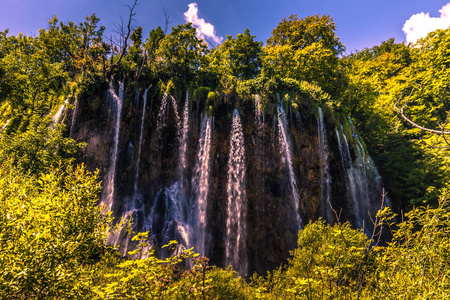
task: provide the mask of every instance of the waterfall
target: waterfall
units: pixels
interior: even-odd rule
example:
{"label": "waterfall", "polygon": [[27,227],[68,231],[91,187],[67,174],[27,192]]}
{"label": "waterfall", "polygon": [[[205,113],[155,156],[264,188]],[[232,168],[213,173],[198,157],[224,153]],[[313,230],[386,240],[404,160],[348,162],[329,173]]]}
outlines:
{"label": "waterfall", "polygon": [[[349,144],[346,135],[344,134],[342,124],[341,125],[341,130],[343,139],[342,143],[338,130],[336,128],[336,134],[337,134],[342,165],[346,176],[346,184],[353,207],[354,215],[354,222],[356,227],[360,228],[364,227],[367,231],[367,226],[371,226],[367,221],[365,224],[365,220],[369,221],[369,212],[374,214],[379,207],[369,211],[368,208],[372,202],[380,202],[376,200],[381,198],[382,189],[381,182],[377,181],[379,177],[378,173],[366,154],[357,134],[352,130],[352,136],[355,137],[356,144],[355,155],[355,159],[353,162],[350,155]],[[374,184],[378,186],[380,198],[372,197],[370,192],[371,188]]]}
{"label": "waterfall", "polygon": [[106,197],[102,200],[102,204],[104,204],[106,210],[111,210],[114,199],[115,180],[118,149],[119,140],[120,126],[122,106],[124,94],[124,87],[123,83],[119,81],[119,96],[114,92],[112,79],[110,83],[109,94],[116,106],[114,111],[116,112],[113,151],[111,157],[110,167],[106,176],[105,184],[104,189]]}
{"label": "waterfall", "polygon": [[0,134],[1,133],[5,130],[8,125],[10,121],[10,119],[8,119],[5,123],[0,130]]}
{"label": "waterfall", "polygon": [[60,121],[61,115],[62,115],[65,108],[65,104],[62,104],[58,110],[53,117],[52,120],[54,124],[58,123]]}
{"label": "waterfall", "polygon": [[74,108],[72,113],[72,117],[70,129],[70,138],[71,136],[72,138],[75,127],[76,121],[78,110],[78,100],[76,100],[74,104]]}
{"label": "waterfall", "polygon": [[146,87],[143,97],[143,105],[141,121],[140,130],[140,134],[138,148],[138,154],[136,162],[136,168],[134,184],[134,196],[136,196],[138,191],[138,187],[139,171],[140,166],[141,150],[143,137],[144,125],[145,115],[147,103],[147,95],[148,91],[151,87],[151,84],[147,89]]}
{"label": "waterfall", "polygon": [[[188,94],[186,94],[185,106],[183,112],[183,127],[181,127],[181,120],[178,114],[178,107],[174,97],[170,96],[173,107],[177,130],[177,138],[179,142],[178,154],[179,156],[177,170],[177,180],[169,187],[164,188],[157,196],[154,201],[151,214],[146,223],[151,224],[153,234],[161,234],[160,240],[163,246],[172,240],[176,240],[180,243],[176,247],[175,252],[171,252],[166,249],[163,252],[163,256],[167,256],[179,253],[185,249],[189,248],[192,244],[191,240],[192,230],[188,219],[191,213],[188,203],[185,180],[185,176],[187,164],[187,148],[189,125],[189,117]],[[165,121],[168,117],[167,100],[168,95],[164,94],[159,112],[158,119],[157,130],[161,130],[165,125]],[[158,205],[162,207],[159,211],[164,211],[164,218],[157,210]],[[163,221],[163,225],[161,227],[161,217]]]}
{"label": "waterfall", "polygon": [[196,233],[196,251],[202,255],[206,255],[207,251],[206,236],[206,216],[207,202],[209,191],[209,183],[211,168],[210,157],[210,153],[212,142],[212,127],[213,119],[204,115],[202,119],[200,138],[196,164],[192,180],[192,187],[196,201],[197,212]]}
{"label": "waterfall", "polygon": [[181,177],[184,177],[187,166],[187,141],[189,126],[189,111],[188,92],[186,92],[186,96],[185,105],[183,111],[183,125],[181,131],[180,139],[179,158],[179,168],[178,166],[179,172]]}
{"label": "waterfall", "polygon": [[[186,96],[185,106],[183,112],[183,127],[180,127],[181,120],[179,118],[175,99],[171,95],[171,97],[175,112],[175,116],[177,121],[177,135],[179,139],[179,145],[178,154],[179,154],[177,170],[178,174],[178,180],[177,184],[172,186],[177,192],[172,195],[177,198],[172,198],[176,205],[175,206],[177,210],[176,216],[176,220],[184,223],[188,223],[188,217],[190,213],[187,200],[187,185],[185,181],[186,176],[187,158],[187,141],[189,126],[189,114],[188,99]],[[186,248],[187,247],[191,246],[186,244]]]}
{"label": "waterfall", "polygon": [[161,103],[160,109],[157,118],[157,125],[156,129],[157,131],[161,131],[163,127],[165,127],[166,114],[167,106],[167,97],[168,97],[167,93],[164,93]]}
{"label": "waterfall", "polygon": [[255,96],[255,116],[257,127],[260,132],[261,133],[264,126],[264,116],[262,108],[261,97],[262,96],[256,95]]}
{"label": "waterfall", "polygon": [[66,106],[68,102],[68,99],[66,99],[62,105],[61,103],[61,105],[53,117],[52,120],[53,125],[57,124],[61,119],[62,116],[65,111]]}
{"label": "waterfall", "polygon": [[320,168],[321,180],[321,189],[322,211],[322,215],[329,223],[333,218],[331,208],[329,207],[330,203],[331,189],[331,177],[329,171],[329,159],[328,154],[329,150],[323,113],[321,107],[319,107],[319,117],[317,121],[318,125],[319,147]]}
{"label": "waterfall", "polygon": [[176,122],[176,126],[178,134],[179,138],[180,137],[181,125],[181,120],[178,111],[178,106],[174,97],[171,94],[171,100],[174,110],[174,114]]}
{"label": "waterfall", "polygon": [[[383,185],[377,169],[373,163],[370,157],[365,150],[360,138],[356,133],[352,122],[349,116],[349,122],[356,145],[356,159],[352,167],[355,169],[355,176],[358,180],[359,184],[358,186],[360,195],[359,201],[360,217],[365,223],[365,227],[369,232],[372,228],[372,219],[374,219],[377,211],[381,208],[380,206],[383,190]],[[384,206],[390,206],[390,202],[388,197],[384,197]]]}
{"label": "waterfall", "polygon": [[166,258],[172,254],[178,254],[185,249],[191,247],[191,226],[186,221],[185,215],[182,208],[181,209],[179,199],[182,197],[180,184],[177,180],[171,187],[165,189],[163,194],[165,211],[164,220],[164,225],[162,231],[162,246],[170,242],[170,240],[176,240],[179,242],[176,247],[175,252],[169,252],[164,249],[163,254]]}
{"label": "waterfall", "polygon": [[289,177],[293,196],[294,200],[294,206],[297,220],[298,228],[301,228],[302,221],[299,210],[299,206],[300,198],[297,187],[296,179],[293,166],[292,160],[292,156],[290,146],[290,140],[287,133],[287,122],[285,113],[283,108],[281,104],[277,105],[278,115],[278,122],[279,132],[281,133],[280,140],[282,160],[283,162],[287,162],[287,164],[289,171]]}
{"label": "waterfall", "polygon": [[233,113],[233,117],[232,128],[230,136],[230,150],[228,164],[227,201],[226,244],[226,265],[230,264],[243,276],[247,271],[246,236],[246,228],[247,202],[246,195],[246,174],[245,157],[244,140],[242,126],[240,116],[236,108]]}

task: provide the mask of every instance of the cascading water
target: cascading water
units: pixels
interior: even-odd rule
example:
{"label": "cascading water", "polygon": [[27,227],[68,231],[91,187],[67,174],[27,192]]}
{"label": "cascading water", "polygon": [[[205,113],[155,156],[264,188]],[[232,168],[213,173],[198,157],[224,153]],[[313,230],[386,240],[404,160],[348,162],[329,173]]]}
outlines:
{"label": "cascading water", "polygon": [[175,117],[177,130],[179,135],[178,136],[180,137],[181,124],[181,120],[178,111],[178,106],[176,101],[174,97],[171,94],[171,100],[174,110],[174,115]]}
{"label": "cascading water", "polygon": [[5,130],[8,125],[10,121],[10,119],[8,119],[5,123],[0,130],[0,134],[1,133]]}
{"label": "cascading water", "polygon": [[[353,137],[356,144],[356,159],[352,166],[355,171],[355,177],[358,183],[357,186],[360,195],[359,199],[359,203],[361,218],[364,220],[366,229],[371,230],[372,225],[372,221],[375,217],[376,212],[381,209],[380,205],[383,191],[383,185],[381,181],[381,177],[378,172],[370,157],[365,150],[360,138],[356,133],[351,119],[349,117],[349,122]],[[389,198],[384,197],[384,206],[390,206]]]}
{"label": "cascading water", "polygon": [[246,191],[246,177],[245,154],[243,131],[240,116],[236,108],[233,113],[233,117],[232,128],[230,136],[230,149],[228,163],[227,201],[226,244],[226,265],[230,264],[241,274],[245,274],[247,270],[246,235],[247,204]]}
{"label": "cascading water", "polygon": [[301,228],[302,219],[301,218],[299,208],[300,198],[297,187],[296,179],[293,166],[292,159],[292,154],[291,154],[289,138],[287,132],[287,122],[285,113],[283,108],[281,104],[277,105],[278,115],[278,123],[279,131],[281,134],[280,138],[281,148],[281,156],[283,161],[286,162],[288,167],[291,187],[294,200],[294,206],[297,220],[298,228]]}
{"label": "cascading water", "polygon": [[140,134],[138,148],[138,153],[136,163],[136,168],[134,184],[134,197],[136,197],[138,190],[139,169],[140,169],[141,150],[143,137],[145,115],[147,103],[147,95],[148,91],[151,87],[151,84],[149,87],[145,89],[143,96],[143,106],[142,113],[140,130]]}
{"label": "cascading water", "polygon": [[[344,131],[342,124],[340,133],[336,127],[336,133],[339,145],[339,149],[341,158],[342,167],[346,176],[346,182],[347,190],[351,199],[353,206],[355,226],[359,228],[363,228],[363,219],[361,214],[360,203],[361,202],[359,192],[358,175],[353,166],[353,162],[351,157],[350,150],[347,138]],[[341,137],[342,135],[343,141],[342,143]]]}
{"label": "cascading water", "polygon": [[262,96],[256,95],[255,96],[255,116],[257,127],[260,133],[261,133],[264,126],[264,116],[262,108],[261,97]]}
{"label": "cascading water", "polygon": [[[158,198],[163,197],[163,205],[165,213],[163,227],[160,231],[162,236],[160,240],[163,245],[174,239],[179,241],[175,251],[177,253],[191,246],[191,237],[192,231],[189,219],[191,215],[191,211],[187,199],[186,169],[187,167],[187,145],[189,126],[189,117],[188,94],[186,94],[185,106],[183,112],[183,127],[181,127],[181,121],[178,112],[178,107],[175,98],[171,96],[171,102],[174,109],[174,114],[177,131],[177,139],[179,143],[178,154],[177,179],[169,188],[165,188],[155,200],[155,203],[159,202]],[[167,93],[163,97],[158,117],[157,130],[161,130],[165,126],[166,112],[168,113],[167,104]],[[149,222],[153,224],[160,218],[153,210]],[[166,251],[162,253],[166,256],[172,254]],[[152,210],[156,209],[155,205]]]}
{"label": "cascading water", "polygon": [[103,189],[105,195],[102,199],[102,204],[104,204],[106,210],[111,210],[114,199],[115,193],[115,180],[117,159],[119,139],[120,127],[121,116],[122,108],[124,93],[124,86],[122,82],[118,81],[119,87],[119,95],[116,94],[113,87],[113,82],[111,79],[109,91],[109,95],[112,99],[115,104],[115,113],[116,111],[115,121],[114,142],[109,171],[106,176],[106,180],[104,181],[106,184]]}
{"label": "cascading water", "polygon": [[52,119],[53,124],[57,124],[60,120],[65,110],[68,100],[66,99],[64,103],[60,106],[58,110],[55,114]]}
{"label": "cascading water", "polygon": [[[341,129],[343,142],[341,142],[340,135],[337,129],[336,130],[343,169],[346,176],[346,185],[353,205],[354,217],[354,223],[356,227],[360,228],[364,227],[367,233],[371,224],[369,213],[373,219],[376,212],[380,207],[376,207],[374,201],[378,203],[382,193],[382,186],[378,172],[367,155],[358,137],[352,128],[352,133],[355,143],[355,158],[353,162],[351,158],[349,144],[341,123]],[[379,191],[379,198],[375,195],[370,194],[372,190]],[[352,126],[350,119],[350,126]]]}
{"label": "cascading water", "polygon": [[156,129],[157,131],[161,131],[165,125],[166,116],[167,104],[167,97],[168,97],[167,93],[164,93],[161,103],[160,109],[157,118],[157,125]]}
{"label": "cascading water", "polygon": [[200,138],[197,159],[192,180],[192,187],[194,196],[196,200],[197,213],[196,230],[196,237],[195,250],[202,255],[206,255],[207,251],[207,241],[206,230],[207,220],[206,216],[207,202],[209,191],[209,184],[211,168],[210,155],[212,140],[212,127],[213,119],[204,115],[202,119]]}
{"label": "cascading water", "polygon": [[136,167],[132,197],[125,197],[123,200],[123,210],[122,217],[125,222],[124,226],[117,232],[113,236],[113,240],[112,244],[116,244],[122,241],[121,250],[123,254],[127,253],[131,237],[128,236],[128,232],[125,230],[127,222],[133,221],[132,228],[135,229],[137,222],[138,224],[139,219],[146,220],[143,200],[138,191],[138,185],[141,151],[143,136],[145,115],[147,103],[147,94],[150,87],[146,88],[143,97],[143,105],[141,121],[140,128],[140,134],[138,148],[138,153],[136,163]]}
{"label": "cascading water", "polygon": [[[109,168],[104,172],[102,202],[114,211],[116,219],[133,220],[133,232],[151,231],[150,241],[159,257],[168,256],[194,246],[194,251],[207,256],[214,265],[230,264],[242,275],[255,271],[261,274],[278,266],[295,246],[297,233],[304,220],[313,220],[320,215],[330,221],[335,220],[328,203],[343,207],[342,219],[351,221],[357,227],[368,222],[366,210],[372,211],[381,198],[373,194],[376,175],[362,142],[346,127],[346,138],[339,124],[334,137],[333,122],[325,123],[324,112],[320,108],[316,118],[311,114],[286,109],[287,100],[274,111],[276,103],[270,94],[265,96],[266,116],[261,108],[261,97],[255,96],[255,103],[248,101],[239,103],[239,113],[234,110],[232,124],[226,113],[235,102],[217,101],[214,106],[216,117],[201,115],[205,100],[200,97],[190,102],[187,95],[185,101],[179,101],[166,94],[152,108],[147,89],[141,91],[138,103],[127,106],[127,117],[120,120],[123,97],[123,85],[114,83],[115,92],[112,83],[109,90],[110,126],[104,126],[106,120],[96,118],[99,111],[106,118],[108,106],[103,104],[95,113],[81,101],[77,106],[79,119],[73,118],[71,134],[79,140],[89,142],[83,153],[90,168]],[[121,244],[121,254],[136,246],[126,232],[122,231],[112,237]],[[177,240],[179,245],[174,252],[159,248],[171,240]],[[124,147],[123,155],[119,155],[119,134]],[[97,151],[110,145],[110,151]],[[339,149],[334,143],[339,139]],[[133,91],[126,92],[130,97]],[[366,184],[366,191],[361,190]]]}
{"label": "cascading water", "polygon": [[188,92],[186,92],[186,96],[185,105],[183,111],[183,124],[180,137],[179,158],[178,168],[178,172],[180,175],[180,179],[182,187],[183,192],[185,192],[185,180],[187,165],[187,142],[189,127],[189,109]]}
{"label": "cascading water", "polygon": [[319,117],[317,121],[318,128],[319,144],[320,171],[321,175],[321,189],[322,211],[322,216],[329,222],[331,222],[333,218],[332,211],[330,207],[331,195],[331,178],[329,170],[329,158],[328,151],[329,153],[328,143],[325,126],[323,113],[321,107],[319,107]]}
{"label": "cascading water", "polygon": [[[191,245],[191,233],[192,231],[190,225],[186,221],[186,217],[180,206],[180,199],[182,198],[180,185],[178,181],[168,188],[166,188],[163,195],[165,203],[165,217],[164,215],[165,222],[162,231],[162,244],[164,245],[170,242],[170,240],[176,240],[180,243],[176,244],[175,251],[170,254],[178,254],[185,249],[189,248]],[[169,256],[170,252],[163,251],[164,256]]]}

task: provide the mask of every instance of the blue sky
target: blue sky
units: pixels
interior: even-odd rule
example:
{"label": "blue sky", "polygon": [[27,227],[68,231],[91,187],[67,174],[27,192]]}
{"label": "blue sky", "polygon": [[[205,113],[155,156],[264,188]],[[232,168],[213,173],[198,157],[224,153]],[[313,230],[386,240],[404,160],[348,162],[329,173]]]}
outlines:
{"label": "blue sky", "polygon": [[[239,33],[243,33],[246,27],[250,29],[251,34],[256,35],[256,39],[265,43],[271,32],[283,18],[295,13],[300,18],[310,15],[330,15],[335,21],[337,28],[337,34],[347,49],[347,53],[380,44],[384,40],[394,37],[397,42],[406,41],[406,36],[402,29],[407,20],[416,15],[408,25],[410,27],[428,27],[432,24],[448,24],[440,21],[446,17],[439,12],[450,0],[345,0],[341,1],[333,0],[280,0],[276,1],[254,0],[241,1],[191,0],[139,0],[136,13],[134,26],[143,26],[145,38],[151,29],[164,25],[164,8],[170,16],[170,26],[185,23],[185,13],[189,9],[188,4],[195,2],[197,6],[197,18],[213,25],[217,37],[234,36]],[[132,0],[80,0],[76,1],[62,0],[3,0],[0,12],[0,32],[9,27],[11,34],[15,35],[21,32],[28,35],[38,33],[39,28],[46,28],[46,20],[56,14],[61,21],[70,21],[81,22],[87,16],[95,12],[101,19],[101,24],[106,26],[108,30],[112,29],[114,22],[127,17],[127,11],[126,4],[131,4]],[[450,5],[447,13],[450,20]]]}

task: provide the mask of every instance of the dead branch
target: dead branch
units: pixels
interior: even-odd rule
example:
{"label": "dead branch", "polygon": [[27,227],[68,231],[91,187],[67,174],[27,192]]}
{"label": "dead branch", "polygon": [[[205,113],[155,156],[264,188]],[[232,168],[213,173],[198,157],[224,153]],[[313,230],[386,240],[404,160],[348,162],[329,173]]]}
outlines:
{"label": "dead branch", "polygon": [[[436,134],[440,134],[444,136],[446,135],[450,135],[450,131],[444,131],[444,127],[448,122],[449,116],[447,116],[447,120],[443,126],[441,126],[441,130],[430,129],[419,125],[407,117],[404,113],[404,109],[406,106],[414,90],[414,87],[408,97],[408,98],[404,104],[401,108],[397,108],[397,104],[401,101],[402,97],[401,95],[399,99],[393,106],[394,108],[400,115],[404,120],[413,126],[427,132],[435,133]],[[450,110],[449,113],[450,115]]]}
{"label": "dead branch", "polygon": [[114,68],[116,68],[121,61],[125,54],[127,50],[128,46],[128,41],[131,34],[133,30],[131,25],[133,21],[136,21],[132,18],[137,14],[134,11],[137,5],[138,0],[134,0],[134,2],[132,6],[127,5],[127,6],[129,10],[129,16],[126,30],[126,34],[123,24],[123,20],[121,19],[122,26],[120,27],[121,42],[123,42],[123,46],[121,43],[121,48],[119,57],[116,62],[112,63],[108,71],[108,77],[110,77]]}
{"label": "dead branch", "polygon": [[166,8],[163,8],[163,11],[165,22],[164,35],[166,35],[168,30],[168,28],[170,21],[169,15]]}

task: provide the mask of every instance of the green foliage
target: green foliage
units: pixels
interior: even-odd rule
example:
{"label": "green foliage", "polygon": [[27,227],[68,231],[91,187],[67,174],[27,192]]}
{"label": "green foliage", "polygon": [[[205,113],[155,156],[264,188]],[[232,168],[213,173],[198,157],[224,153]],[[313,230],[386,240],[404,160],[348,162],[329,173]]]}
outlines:
{"label": "green foliage", "polygon": [[4,133],[0,139],[0,163],[4,163],[8,162],[24,171],[37,175],[41,173],[45,173],[60,163],[64,166],[73,161],[73,157],[83,145],[76,143],[73,139],[63,137],[64,126],[59,124],[51,127],[51,120],[47,119],[41,120],[37,117],[33,117],[27,129],[23,132],[11,133],[10,134]]}
{"label": "green foliage", "polygon": [[420,125],[437,129],[446,120],[448,107],[448,83],[447,69],[448,59],[446,54],[450,48],[450,30],[438,30],[422,40],[414,47],[394,43],[393,38],[370,49],[366,49],[343,59],[343,64],[347,69],[349,80],[349,87],[341,99],[335,103],[339,108],[352,117],[378,167],[383,178],[388,178],[386,184],[390,197],[399,209],[416,204],[436,203],[436,198],[439,190],[447,185],[450,172],[448,156],[442,148],[447,143],[435,135],[425,133],[397,117],[393,105],[400,99],[399,108],[407,103],[404,111],[407,116]]}
{"label": "green foliage", "polygon": [[199,68],[201,62],[202,56],[207,50],[207,46],[201,40],[196,37],[195,29],[190,22],[173,28],[171,33],[165,36],[159,43],[159,47],[156,54],[159,58],[156,66],[161,72],[159,77],[164,79],[177,78],[183,80],[187,83],[191,80],[193,80],[196,73]]}
{"label": "green foliage", "polygon": [[95,175],[87,173],[82,166],[75,167],[68,165],[51,169],[47,173],[34,177],[15,167],[8,161],[3,161],[0,170],[0,250],[0,299],[45,298],[81,298],[89,288],[87,279],[89,275],[82,266],[91,262],[91,258],[104,248],[106,226],[109,218],[101,213],[101,208],[96,205],[100,188]]}
{"label": "green foliage", "polygon": [[199,103],[206,100],[210,92],[211,92],[209,88],[207,87],[200,87],[196,89],[195,88],[193,95],[193,100]]}
{"label": "green foliage", "polygon": [[[139,254],[143,259],[118,260],[108,252],[97,265],[92,267],[94,274],[93,279],[92,298],[99,299],[111,298],[118,299],[240,299],[245,299],[245,282],[231,269],[224,270],[208,266],[208,258],[200,257],[190,249],[184,250],[180,254],[163,259],[156,258],[153,250],[148,250],[146,239],[148,231],[135,236],[132,240],[139,240],[139,244],[136,250],[129,252],[129,255]],[[172,241],[163,247],[174,248],[178,242]],[[189,271],[185,269],[183,264],[189,260],[192,265]]]}
{"label": "green foliage", "polygon": [[346,49],[335,34],[336,27],[332,19],[328,16],[310,16],[303,19],[298,19],[296,15],[292,15],[287,19],[283,19],[276,28],[272,31],[272,35],[267,42],[267,46],[264,50],[263,68],[262,73],[266,76],[272,77],[276,76],[308,81],[316,84],[320,86],[328,93],[334,96],[340,96],[345,85],[345,79],[339,63],[338,57]]}
{"label": "green foliage", "polygon": [[64,70],[64,66],[62,62],[54,62],[54,58],[47,53],[44,42],[39,38],[28,37],[20,34],[18,37],[13,36],[2,39],[0,45],[2,56],[0,59],[0,68],[4,73],[1,81],[0,98],[0,102],[8,100],[15,109],[13,113],[18,114],[24,110],[30,109],[35,112],[44,113],[51,109],[52,105],[57,99],[67,78],[67,74]]}
{"label": "green foliage", "polygon": [[415,208],[404,216],[406,221],[398,224],[398,228],[394,233],[393,241],[384,248],[378,249],[380,253],[376,258],[374,265],[376,268],[365,290],[366,297],[372,299],[447,299],[450,291],[450,283],[449,279],[450,271],[448,264],[450,256],[450,219],[449,194],[447,190],[443,190],[439,200],[439,204],[436,208],[424,207]]}
{"label": "green foliage", "polygon": [[258,42],[254,40],[256,36],[251,35],[249,29],[246,29],[243,34],[238,34],[235,39],[232,36],[228,35],[226,40],[211,54],[211,66],[212,71],[218,73],[221,77],[230,75],[241,80],[245,80],[253,78],[258,75],[261,67],[262,42]]}
{"label": "green foliage", "polygon": [[298,246],[292,253],[292,257],[285,268],[281,268],[269,274],[264,284],[270,295],[269,299],[318,299],[334,299],[355,298],[358,292],[358,286],[367,271],[367,248],[370,242],[362,231],[351,229],[348,223],[331,226],[321,221],[309,224],[299,233]]}
{"label": "green foliage", "polygon": [[405,220],[398,224],[398,229],[393,229],[394,216],[387,207],[378,212],[376,228],[386,230],[390,228],[394,239],[385,246],[378,246],[376,230],[370,241],[361,230],[352,230],[348,224],[327,225],[321,221],[308,224],[299,234],[298,248],[293,251],[287,265],[267,274],[266,278],[253,276],[251,287],[252,298],[265,299],[434,299],[447,299],[450,288],[448,260],[450,255],[449,248],[450,212],[448,192],[443,190],[437,208],[423,207],[415,208],[404,216]]}

